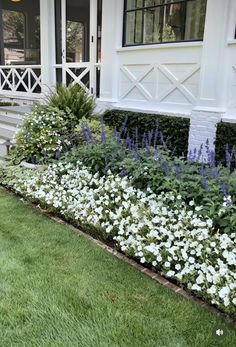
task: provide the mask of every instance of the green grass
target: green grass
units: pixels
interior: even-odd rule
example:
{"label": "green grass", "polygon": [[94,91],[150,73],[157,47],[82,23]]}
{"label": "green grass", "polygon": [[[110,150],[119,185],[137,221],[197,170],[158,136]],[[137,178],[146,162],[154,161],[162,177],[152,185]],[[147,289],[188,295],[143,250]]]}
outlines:
{"label": "green grass", "polygon": [[[4,190],[0,190],[0,347],[22,347],[68,347],[130,347],[150,347],[197,347],[236,346],[236,333],[213,314],[184,299],[158,284],[136,270],[102,250],[92,243],[74,233],[67,227],[56,223],[27,206]],[[222,340],[217,340],[212,333],[220,326],[224,326],[226,337]]]}

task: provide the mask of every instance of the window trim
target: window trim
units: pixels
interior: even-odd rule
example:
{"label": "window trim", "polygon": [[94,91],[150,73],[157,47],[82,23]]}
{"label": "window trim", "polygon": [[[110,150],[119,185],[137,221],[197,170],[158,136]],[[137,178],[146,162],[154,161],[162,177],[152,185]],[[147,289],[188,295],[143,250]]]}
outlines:
{"label": "window trim", "polygon": [[[159,42],[149,43],[126,44],[126,31],[127,17],[127,13],[135,12],[137,11],[141,11],[143,12],[142,16],[144,16],[144,10],[149,9],[157,8],[160,7],[164,7],[173,4],[179,4],[183,3],[185,4],[185,21],[187,13],[186,8],[188,7],[186,6],[188,2],[193,1],[198,1],[196,0],[175,0],[174,2],[170,3],[162,4],[151,6],[145,6],[138,8],[127,10],[127,1],[129,0],[124,0],[123,19],[123,29],[122,42],[122,46],[123,48],[130,47],[145,46],[165,44],[175,43],[179,43],[188,42],[186,43],[195,42],[203,42],[203,39],[184,40],[168,41],[163,41]],[[142,39],[143,41],[143,36],[144,28],[142,24],[142,26]],[[184,33],[185,31],[185,27],[184,25]],[[185,26],[186,25],[186,21],[185,22]]]}

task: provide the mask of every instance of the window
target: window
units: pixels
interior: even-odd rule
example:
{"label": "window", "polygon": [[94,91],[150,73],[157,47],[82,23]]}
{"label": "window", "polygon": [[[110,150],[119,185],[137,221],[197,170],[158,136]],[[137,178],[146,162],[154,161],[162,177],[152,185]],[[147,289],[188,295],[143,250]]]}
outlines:
{"label": "window", "polygon": [[14,2],[6,0],[1,0],[0,3],[0,65],[35,65],[40,64],[40,0],[34,0],[33,2],[27,1]]}
{"label": "window", "polygon": [[125,0],[123,46],[141,45],[159,43],[186,41],[198,41],[203,39],[204,32],[206,8],[207,0]]}
{"label": "window", "polygon": [[4,64],[10,64],[16,61],[24,61],[24,56],[25,34],[25,18],[23,13],[14,11],[2,10],[3,32],[4,54],[5,57]]}

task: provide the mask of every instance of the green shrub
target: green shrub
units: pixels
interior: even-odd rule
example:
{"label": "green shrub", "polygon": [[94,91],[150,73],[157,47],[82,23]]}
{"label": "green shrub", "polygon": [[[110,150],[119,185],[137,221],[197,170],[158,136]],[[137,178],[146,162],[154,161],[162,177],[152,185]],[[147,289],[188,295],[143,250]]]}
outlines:
{"label": "green shrub", "polygon": [[114,129],[104,124],[101,119],[93,117],[87,119],[84,117],[80,120],[79,125],[76,126],[75,131],[77,139],[79,144],[84,144],[85,142],[84,133],[84,129],[88,129],[90,133],[92,142],[97,143],[101,142],[101,135],[103,130],[107,139],[111,139],[113,137]]}
{"label": "green shrub", "polygon": [[16,137],[16,144],[10,155],[14,162],[20,162],[23,160],[34,163],[44,163],[56,158],[57,153],[62,152],[65,146],[71,146],[71,132],[72,130],[70,126],[68,128],[67,118],[67,114],[57,108],[36,105],[29,116],[25,117],[20,131]]}
{"label": "green shrub", "polygon": [[109,141],[105,143],[100,143],[92,144],[94,143],[89,143],[84,146],[77,147],[68,152],[64,158],[65,161],[75,164],[77,163],[78,159],[85,165],[90,168],[90,169],[94,174],[98,172],[102,175],[106,174],[109,169],[113,172],[120,172],[122,167],[122,161],[124,157],[125,153],[125,149],[121,148],[117,151],[116,145],[113,141]]}
{"label": "green shrub", "polygon": [[[50,96],[48,100],[48,105],[44,106],[36,105],[33,109],[30,115],[25,118],[20,131],[16,138],[16,143],[15,147],[11,152],[9,157],[15,164],[25,160],[32,163],[46,163],[60,158],[61,154],[69,150],[80,142],[78,128],[85,119],[90,122],[94,113],[95,105],[94,98],[89,95],[80,85],[69,85],[69,87],[58,86],[55,94]],[[95,126],[94,121],[92,121],[93,126]]]}
{"label": "green shrub", "polygon": [[160,129],[164,137],[165,142],[170,150],[175,150],[176,155],[181,156],[187,154],[188,148],[188,139],[190,123],[189,119],[178,117],[160,115],[146,114],[134,112],[117,110],[110,110],[104,113],[104,119],[105,123],[118,129],[120,129],[124,123],[127,118],[126,126],[130,136],[134,138],[137,128],[138,130],[138,135],[140,144],[142,142],[143,134],[151,131],[155,132],[156,127],[158,122]]}
{"label": "green shrub", "polygon": [[[60,85],[58,85],[55,93],[50,96],[48,100],[48,105],[51,107],[55,107],[61,110],[69,116],[68,121],[68,125],[70,124],[71,128],[78,124],[78,121],[83,117],[88,118],[92,116],[94,112],[96,106],[94,98],[90,95],[78,84],[71,84],[67,87]],[[69,117],[73,114],[73,118]]]}
{"label": "green shrub", "polygon": [[18,106],[20,105],[14,102],[0,102],[0,107],[13,106]]}
{"label": "green shrub", "polygon": [[217,131],[215,144],[216,148],[216,155],[217,161],[223,163],[225,166],[226,162],[226,145],[228,145],[230,151],[232,151],[233,147],[236,146],[236,124],[220,122],[217,126]]}

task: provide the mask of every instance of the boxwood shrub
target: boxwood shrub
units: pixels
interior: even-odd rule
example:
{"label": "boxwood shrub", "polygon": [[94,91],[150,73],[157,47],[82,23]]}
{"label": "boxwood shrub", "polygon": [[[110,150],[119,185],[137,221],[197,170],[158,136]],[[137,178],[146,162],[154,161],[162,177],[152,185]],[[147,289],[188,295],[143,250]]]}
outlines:
{"label": "boxwood shrub", "polygon": [[138,129],[139,141],[142,141],[143,135],[153,130],[155,130],[157,122],[159,123],[159,127],[170,150],[175,150],[175,154],[179,156],[186,155],[188,150],[188,139],[190,123],[189,119],[181,117],[168,116],[156,114],[147,114],[135,112],[119,110],[110,110],[106,111],[103,117],[106,124],[117,128],[117,129],[121,128],[127,118],[126,127],[127,131],[131,137],[135,135],[136,129]]}
{"label": "boxwood shrub", "polygon": [[216,156],[217,160],[223,164],[226,164],[226,146],[228,146],[230,152],[231,150],[231,153],[233,149],[236,144],[236,124],[230,123],[220,122],[217,126],[217,131],[215,144],[216,150]]}
{"label": "boxwood shrub", "polygon": [[20,105],[14,102],[1,102],[0,100],[0,107],[14,106],[18,106]]}

